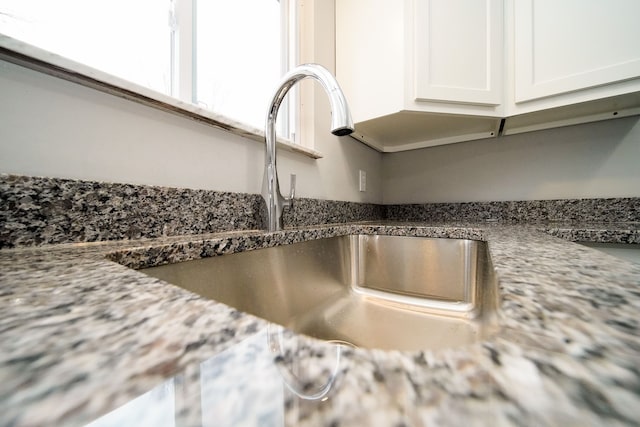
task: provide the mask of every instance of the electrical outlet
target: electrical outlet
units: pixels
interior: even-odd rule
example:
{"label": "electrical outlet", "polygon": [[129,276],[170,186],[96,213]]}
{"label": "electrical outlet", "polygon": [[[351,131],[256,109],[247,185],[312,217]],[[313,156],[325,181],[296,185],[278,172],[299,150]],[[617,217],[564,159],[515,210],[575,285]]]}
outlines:
{"label": "electrical outlet", "polygon": [[366,192],[366,172],[363,170],[359,170],[359,191],[362,192]]}

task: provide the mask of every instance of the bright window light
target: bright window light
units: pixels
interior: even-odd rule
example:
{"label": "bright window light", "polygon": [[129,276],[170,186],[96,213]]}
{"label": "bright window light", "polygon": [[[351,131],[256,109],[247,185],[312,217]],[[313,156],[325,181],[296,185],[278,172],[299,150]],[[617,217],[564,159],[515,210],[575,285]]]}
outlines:
{"label": "bright window light", "polygon": [[[263,129],[269,100],[287,66],[285,59],[290,17],[282,19],[293,0],[15,0],[0,0],[0,33],[53,53],[170,96],[193,103],[239,122]],[[287,113],[282,113],[279,122],[283,129],[287,128]]]}
{"label": "bright window light", "polygon": [[83,64],[166,94],[170,93],[171,52],[170,48],[171,34],[168,17],[169,0],[118,0],[98,1],[76,0],[0,0],[0,32],[11,37]]}
{"label": "bright window light", "polygon": [[197,102],[215,111],[258,128],[263,128],[268,105],[282,73],[281,44],[280,4],[275,0],[198,0],[196,34],[197,43],[196,72]]}

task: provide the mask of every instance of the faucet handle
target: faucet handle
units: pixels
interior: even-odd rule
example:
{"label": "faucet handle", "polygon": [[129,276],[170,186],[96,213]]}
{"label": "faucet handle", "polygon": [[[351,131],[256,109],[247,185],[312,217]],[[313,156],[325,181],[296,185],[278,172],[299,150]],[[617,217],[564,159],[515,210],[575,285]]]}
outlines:
{"label": "faucet handle", "polygon": [[288,200],[289,202],[289,206],[291,209],[293,202],[295,198],[296,175],[297,174],[291,174],[290,177],[290,191]]}
{"label": "faucet handle", "polygon": [[285,198],[284,197],[283,208],[287,208],[291,209],[293,208],[293,204],[295,197],[295,196],[296,174],[291,174],[290,177],[290,188],[289,197]]}

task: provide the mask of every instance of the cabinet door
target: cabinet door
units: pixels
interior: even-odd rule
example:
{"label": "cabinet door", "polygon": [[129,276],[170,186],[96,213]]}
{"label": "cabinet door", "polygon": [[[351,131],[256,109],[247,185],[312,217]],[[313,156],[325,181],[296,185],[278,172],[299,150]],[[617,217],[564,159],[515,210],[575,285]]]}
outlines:
{"label": "cabinet door", "polygon": [[503,40],[503,16],[502,0],[415,0],[414,6],[415,56],[415,98],[419,101],[443,101],[473,104],[500,105],[502,96]]}
{"label": "cabinet door", "polygon": [[640,77],[640,0],[516,0],[514,6],[515,103],[523,102]]}
{"label": "cabinet door", "polygon": [[336,56],[336,76],[350,104],[354,121],[359,122],[386,115],[404,109],[405,60],[404,19],[405,9],[403,1],[375,0],[337,0],[335,4],[336,40],[335,44]]}

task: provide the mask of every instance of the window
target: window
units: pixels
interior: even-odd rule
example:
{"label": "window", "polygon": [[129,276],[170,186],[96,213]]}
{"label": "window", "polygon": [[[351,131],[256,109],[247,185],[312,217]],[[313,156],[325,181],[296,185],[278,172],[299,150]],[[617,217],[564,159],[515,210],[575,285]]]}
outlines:
{"label": "window", "polygon": [[27,43],[163,93],[169,94],[171,77],[170,50],[171,31],[167,21],[168,2],[160,0],[120,0],[98,1],[74,0],[51,1],[43,0],[0,0],[0,32]]}
{"label": "window", "polygon": [[[0,0],[0,33],[159,92],[181,99],[262,130],[268,103],[280,77],[296,58],[289,59],[290,39],[296,37],[289,22],[296,17],[287,0],[58,0]],[[286,133],[287,121],[280,119],[280,134],[291,138],[293,126]],[[279,116],[288,116],[284,111]]]}

